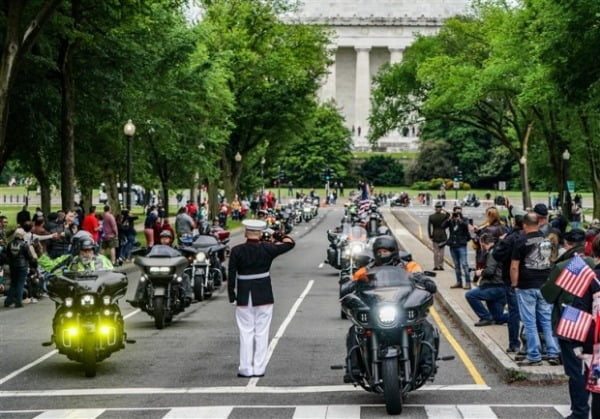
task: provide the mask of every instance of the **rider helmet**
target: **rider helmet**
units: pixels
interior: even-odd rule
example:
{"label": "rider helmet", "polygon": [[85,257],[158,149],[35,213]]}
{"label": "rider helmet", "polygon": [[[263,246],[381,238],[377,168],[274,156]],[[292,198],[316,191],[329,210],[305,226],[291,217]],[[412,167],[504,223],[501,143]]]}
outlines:
{"label": "rider helmet", "polygon": [[168,230],[163,230],[162,232],[161,230],[159,237],[167,237],[171,239],[173,239],[173,237],[172,233]]}
{"label": "rider helmet", "polygon": [[84,250],[95,249],[95,244],[93,240],[88,238],[84,238],[80,240],[79,250]]}
{"label": "rider helmet", "polygon": [[[393,236],[387,235],[376,237],[373,243],[373,250],[375,262],[376,265],[388,265],[392,263],[397,257],[399,252],[398,247],[396,241]],[[383,255],[378,251],[381,249],[385,249],[392,253],[390,253]]]}

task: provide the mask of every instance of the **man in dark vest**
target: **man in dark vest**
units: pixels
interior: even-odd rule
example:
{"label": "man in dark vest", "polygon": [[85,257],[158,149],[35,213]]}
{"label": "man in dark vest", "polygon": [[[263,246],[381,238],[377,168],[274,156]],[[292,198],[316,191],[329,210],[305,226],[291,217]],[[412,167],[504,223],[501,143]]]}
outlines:
{"label": "man in dark vest", "polygon": [[229,299],[231,303],[237,303],[236,312],[236,319],[240,333],[240,359],[238,371],[238,376],[246,378],[264,376],[267,362],[268,343],[269,329],[272,317],[274,299],[269,271],[274,258],[292,249],[296,244],[290,236],[283,236],[280,231],[273,234],[274,242],[261,242],[262,232],[266,227],[266,223],[261,220],[244,220],[246,243],[235,246],[231,251],[229,262],[229,276],[228,287]]}
{"label": "man in dark vest", "polygon": [[444,270],[443,266],[444,264],[444,248],[447,238],[447,234],[444,225],[445,221],[448,219],[449,215],[443,208],[442,202],[438,201],[435,205],[435,213],[430,215],[428,219],[428,233],[429,237],[432,241],[434,260],[434,266],[433,270]]}

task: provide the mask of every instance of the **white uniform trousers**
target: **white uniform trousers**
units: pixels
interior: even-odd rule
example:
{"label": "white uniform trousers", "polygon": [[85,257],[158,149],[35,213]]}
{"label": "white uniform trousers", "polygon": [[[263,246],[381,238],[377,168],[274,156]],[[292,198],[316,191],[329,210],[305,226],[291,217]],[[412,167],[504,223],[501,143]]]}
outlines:
{"label": "white uniform trousers", "polygon": [[258,375],[263,375],[266,369],[268,350],[269,329],[272,318],[273,308],[273,304],[257,306],[252,306],[251,294],[249,297],[248,306],[236,306],[236,319],[240,334],[240,359],[238,373],[247,376]]}

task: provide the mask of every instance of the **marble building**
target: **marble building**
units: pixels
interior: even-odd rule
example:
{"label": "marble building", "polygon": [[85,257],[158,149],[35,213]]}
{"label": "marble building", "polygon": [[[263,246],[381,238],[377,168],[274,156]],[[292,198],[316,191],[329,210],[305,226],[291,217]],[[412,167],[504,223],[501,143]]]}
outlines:
{"label": "marble building", "polygon": [[[403,52],[415,39],[415,34],[435,34],[445,19],[454,15],[468,13],[468,0],[301,0],[301,10],[284,18],[291,22],[297,21],[310,24],[326,25],[331,28],[334,34],[330,48],[334,63],[329,69],[329,73],[321,88],[320,99],[325,101],[333,98],[344,114],[347,126],[353,133],[354,149],[359,150],[370,150],[366,137],[369,131],[368,118],[370,107],[370,96],[373,77],[384,63],[395,63],[402,60]],[[391,133],[385,138],[379,140],[378,146],[389,151],[413,150],[417,148],[418,125],[406,127],[400,132]]]}

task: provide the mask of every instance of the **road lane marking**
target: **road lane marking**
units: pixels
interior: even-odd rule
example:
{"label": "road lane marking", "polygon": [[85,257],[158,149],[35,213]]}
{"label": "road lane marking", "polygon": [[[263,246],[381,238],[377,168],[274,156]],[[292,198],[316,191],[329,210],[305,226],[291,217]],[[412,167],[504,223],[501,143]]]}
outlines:
{"label": "road lane marking", "polygon": [[[191,394],[281,394],[359,392],[364,392],[362,388],[351,385],[331,385],[327,386],[253,386],[195,387],[162,387],[100,388],[76,389],[38,390],[26,390],[0,391],[0,398],[19,397],[56,397],[89,396],[133,395],[176,394],[180,395]],[[417,392],[428,391],[487,391],[491,390],[490,386],[469,384],[470,385],[425,385],[418,389]]]}
{"label": "road lane marking", "polygon": [[174,408],[169,411],[169,413],[162,417],[165,419],[178,419],[182,418],[201,419],[214,419],[221,418],[225,419],[229,417],[234,407],[235,406],[198,406],[196,407]]}
{"label": "road lane marking", "polygon": [[35,417],[34,419],[79,419],[84,418],[89,419],[93,419],[98,417],[104,413],[106,409],[66,409],[62,410],[48,410]]}
{"label": "road lane marking", "polygon": [[441,332],[457,354],[471,375],[475,383],[479,385],[486,385],[485,381],[469,357],[461,346],[450,332],[443,322],[435,308],[431,306],[430,313]]}
{"label": "road lane marking", "polygon": [[416,225],[418,226],[419,236],[420,240],[423,241],[423,233],[421,223],[410,214],[407,210],[403,209],[402,211],[412,220],[413,220]]}
{"label": "road lane marking", "polygon": [[[0,379],[0,385],[1,385],[20,374],[35,366],[49,358],[58,353],[58,349],[55,349],[42,356],[36,360],[15,371]],[[140,312],[140,309],[137,309],[123,317],[124,320]]]}
{"label": "road lane marking", "polygon": [[[310,280],[302,293],[296,301],[290,310],[287,316],[282,323],[278,330],[276,334],[271,341],[269,345],[266,363],[267,367],[276,346],[283,335],[287,327],[295,315],[300,305],[314,284],[314,280]],[[259,377],[255,377],[250,379],[247,387],[255,387],[259,380]]]}
{"label": "road lane marking", "polygon": [[361,405],[315,405],[313,406],[297,406],[294,412],[293,419],[360,419],[361,415]]}

